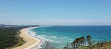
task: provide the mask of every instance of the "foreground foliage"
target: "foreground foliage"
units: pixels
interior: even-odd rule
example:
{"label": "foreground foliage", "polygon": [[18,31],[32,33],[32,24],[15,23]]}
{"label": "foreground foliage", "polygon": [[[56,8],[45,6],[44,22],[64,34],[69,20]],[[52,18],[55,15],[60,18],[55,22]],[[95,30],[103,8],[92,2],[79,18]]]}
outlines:
{"label": "foreground foliage", "polygon": [[90,37],[89,34],[86,38],[84,37],[77,38],[70,44],[72,45],[67,45],[67,46],[63,48],[65,49],[111,49],[111,42],[109,41],[96,41],[98,42],[92,41],[91,35]]}

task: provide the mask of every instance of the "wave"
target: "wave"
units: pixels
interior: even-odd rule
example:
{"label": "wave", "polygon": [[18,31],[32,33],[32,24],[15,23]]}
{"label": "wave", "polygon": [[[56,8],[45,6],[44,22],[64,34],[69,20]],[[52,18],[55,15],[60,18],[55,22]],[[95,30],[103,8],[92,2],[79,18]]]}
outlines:
{"label": "wave", "polygon": [[38,49],[43,48],[41,46],[45,41],[35,35],[37,34],[31,30],[35,28],[30,28],[32,29],[28,28],[26,32],[29,34],[27,35],[29,35],[39,40],[40,40],[40,42],[36,48],[34,49]]}
{"label": "wave", "polygon": [[[64,36],[64,38],[56,36],[47,35],[41,34],[43,35],[36,35],[38,34],[31,29],[27,29],[27,33],[31,36],[41,41],[38,46],[39,47],[34,48],[37,49],[43,49],[43,47],[46,41],[52,42],[55,43],[60,43],[64,42],[59,40],[62,40],[63,38],[63,40],[69,37]],[[46,33],[48,32],[44,32],[42,33]],[[34,28],[33,27],[33,29],[34,29]]]}
{"label": "wave", "polygon": [[37,35],[32,31],[28,29],[27,32],[28,34],[34,37]]}
{"label": "wave", "polygon": [[52,38],[57,38],[57,36],[49,36]]}
{"label": "wave", "polygon": [[[35,28],[30,28],[32,29],[28,28],[26,32],[29,34],[27,35],[29,35],[41,41],[40,42],[38,45],[39,46],[34,49],[39,49],[43,48],[42,45],[44,45],[46,41],[52,42],[53,40],[48,39],[44,38],[48,36],[42,35],[37,35],[36,32],[35,32],[31,30]],[[58,38],[55,36],[50,36],[50,37],[54,38]],[[44,33],[46,33],[45,31]]]}

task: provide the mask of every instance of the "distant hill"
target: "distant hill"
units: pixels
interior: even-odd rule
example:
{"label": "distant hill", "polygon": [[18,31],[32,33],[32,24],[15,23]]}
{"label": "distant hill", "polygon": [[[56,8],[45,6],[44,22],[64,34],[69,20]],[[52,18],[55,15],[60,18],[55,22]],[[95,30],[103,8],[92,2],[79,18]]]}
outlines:
{"label": "distant hill", "polygon": [[38,25],[10,25],[0,24],[0,28],[9,27],[31,27],[40,26]]}
{"label": "distant hill", "polygon": [[4,24],[0,24],[0,27],[5,27],[5,25]]}

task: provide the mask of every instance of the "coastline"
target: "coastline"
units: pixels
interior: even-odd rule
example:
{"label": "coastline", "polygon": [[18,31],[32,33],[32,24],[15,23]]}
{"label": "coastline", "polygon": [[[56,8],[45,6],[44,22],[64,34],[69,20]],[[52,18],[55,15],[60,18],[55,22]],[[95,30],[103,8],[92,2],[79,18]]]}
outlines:
{"label": "coastline", "polygon": [[18,36],[22,37],[25,42],[23,45],[13,48],[11,49],[33,49],[37,47],[38,47],[38,45],[40,42],[40,40],[33,37],[28,34],[27,31],[30,29],[37,28],[35,27],[28,27],[30,28],[25,28],[20,30],[20,35]]}

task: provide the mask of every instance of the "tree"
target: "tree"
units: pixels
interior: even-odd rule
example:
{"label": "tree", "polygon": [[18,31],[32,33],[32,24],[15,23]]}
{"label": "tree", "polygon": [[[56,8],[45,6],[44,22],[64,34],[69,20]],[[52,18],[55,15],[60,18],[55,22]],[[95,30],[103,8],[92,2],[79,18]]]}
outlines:
{"label": "tree", "polygon": [[87,39],[88,45],[92,45],[92,40],[91,42],[92,39],[90,35],[88,35],[86,39]]}

